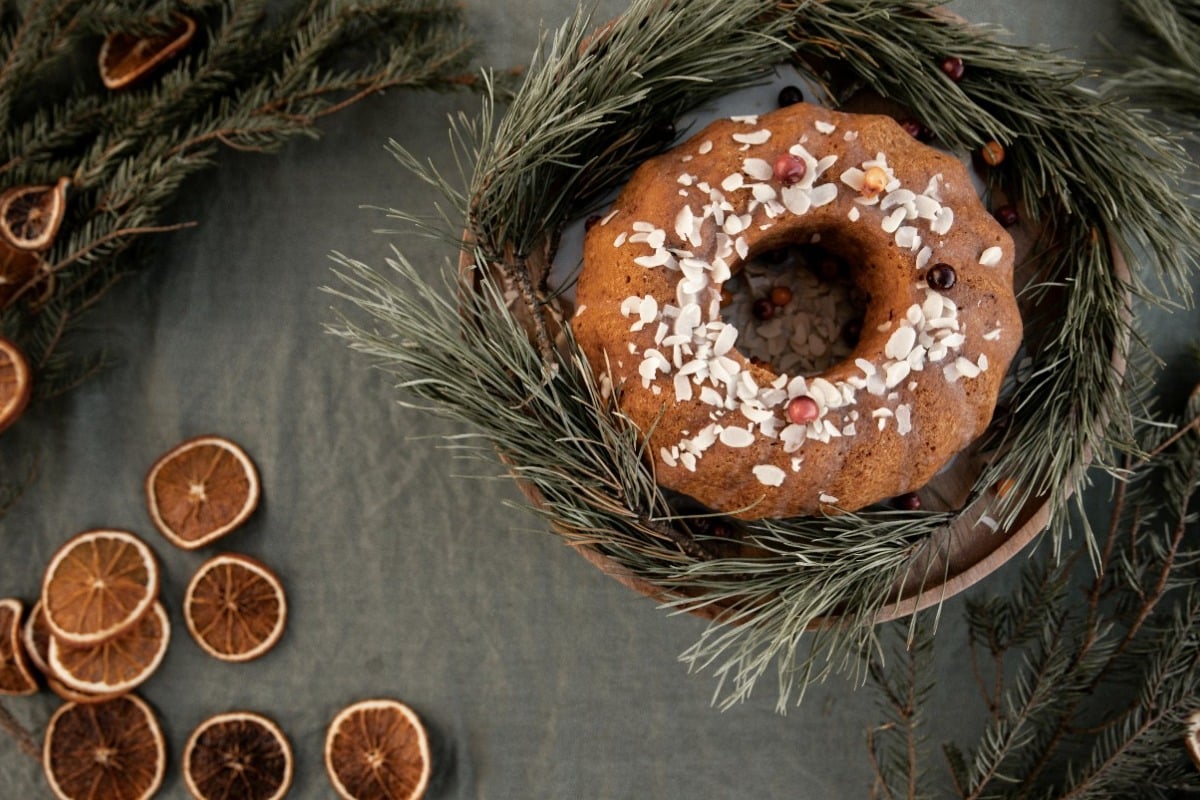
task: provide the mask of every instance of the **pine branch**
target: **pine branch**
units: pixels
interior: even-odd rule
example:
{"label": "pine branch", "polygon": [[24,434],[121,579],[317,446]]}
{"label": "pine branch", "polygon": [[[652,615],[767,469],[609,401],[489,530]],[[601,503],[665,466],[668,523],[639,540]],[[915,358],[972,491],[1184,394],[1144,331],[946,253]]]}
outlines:
{"label": "pine branch", "polygon": [[[441,90],[474,86],[476,78],[462,73],[469,45],[462,32],[460,10],[444,0],[375,0],[296,2],[269,10],[267,0],[197,0],[188,3],[138,2],[117,6],[104,0],[35,3],[7,29],[0,73],[0,118],[10,120],[0,134],[0,179],[8,185],[52,183],[61,175],[71,176],[68,216],[42,267],[0,313],[0,331],[18,343],[35,367],[40,399],[75,386],[103,363],[99,354],[75,355],[61,351],[81,317],[120,279],[148,265],[143,240],[196,223],[170,220],[170,211],[185,179],[216,164],[222,149],[269,153],[297,137],[318,137],[320,120],[390,88]],[[90,81],[76,81],[60,92],[51,77],[57,63],[109,30],[138,31],[180,9],[197,16],[203,30],[198,44],[142,87],[110,94]],[[30,105],[20,99],[37,94],[38,103]]]}

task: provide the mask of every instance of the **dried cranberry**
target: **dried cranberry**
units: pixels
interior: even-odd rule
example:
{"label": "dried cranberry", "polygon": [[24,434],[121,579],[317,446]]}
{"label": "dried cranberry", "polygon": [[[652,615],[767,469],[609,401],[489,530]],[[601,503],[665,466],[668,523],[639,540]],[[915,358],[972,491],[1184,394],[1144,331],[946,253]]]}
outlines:
{"label": "dried cranberry", "polygon": [[819,416],[819,407],[815,400],[807,396],[799,396],[790,400],[786,408],[786,413],[790,422],[794,424],[805,424],[816,420]]}
{"label": "dried cranberry", "polygon": [[943,291],[951,289],[956,283],[957,277],[955,269],[951,265],[944,263],[936,263],[928,272],[926,276],[926,280],[929,286],[934,290]]}
{"label": "dried cranberry", "polygon": [[999,207],[994,211],[994,215],[1001,225],[1007,228],[1016,225],[1019,221],[1019,214],[1014,206],[1006,204]]}
{"label": "dried cranberry", "polygon": [[897,508],[904,510],[913,511],[920,510],[922,506],[921,498],[914,492],[910,492],[896,497],[894,501]]}
{"label": "dried cranberry", "polygon": [[931,128],[919,121],[914,119],[908,118],[899,121],[899,125],[911,136],[921,142],[928,142],[934,138],[934,134]]}
{"label": "dried cranberry", "polygon": [[797,86],[789,85],[782,88],[778,95],[778,104],[780,108],[803,102],[804,98],[803,91]]}
{"label": "dried cranberry", "polygon": [[785,186],[790,186],[800,182],[805,176],[808,167],[803,160],[791,154],[786,152],[779,155],[774,164],[774,178]]}
{"label": "dried cranberry", "polygon": [[766,321],[771,319],[775,313],[775,305],[767,298],[760,298],[753,303],[753,313],[756,318],[761,321]]}
{"label": "dried cranberry", "polygon": [[778,307],[786,306],[793,298],[793,293],[791,289],[785,286],[774,286],[770,291],[769,297],[772,304]]}
{"label": "dried cranberry", "polygon": [[940,66],[943,73],[953,82],[958,83],[963,77],[965,70],[965,65],[962,59],[956,56],[948,56],[941,61]]}

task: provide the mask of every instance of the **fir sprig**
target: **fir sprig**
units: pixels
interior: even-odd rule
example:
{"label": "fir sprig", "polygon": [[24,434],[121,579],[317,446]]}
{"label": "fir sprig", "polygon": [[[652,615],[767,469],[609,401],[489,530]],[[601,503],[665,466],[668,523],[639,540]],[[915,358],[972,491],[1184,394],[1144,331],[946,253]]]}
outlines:
{"label": "fir sprig", "polygon": [[[996,458],[975,484],[978,491],[1005,476],[1020,487],[988,512],[1008,523],[1031,498],[1045,498],[1061,520],[1067,496],[1083,488],[1089,462],[1115,467],[1114,449],[1137,451],[1121,379],[1131,344],[1130,293],[1165,304],[1185,288],[1200,227],[1171,181],[1184,170],[1181,152],[1159,127],[1078,87],[1083,66],[1040,48],[1016,47],[916,0],[840,0],[779,4],[748,0],[643,1],[599,31],[582,14],[568,22],[545,44],[515,100],[499,120],[490,98],[477,119],[452,123],[459,177],[443,175],[397,147],[401,164],[445,193],[441,221],[395,211],[395,216],[455,243],[467,231],[464,286],[436,286],[398,254],[386,272],[341,256],[342,297],[367,314],[368,323],[345,320],[335,329],[395,376],[407,395],[469,425],[504,459],[555,533],[602,553],[615,567],[647,583],[672,608],[713,616],[714,624],[683,657],[694,668],[714,671],[722,705],[745,698],[765,672],[776,670],[781,707],[801,696],[809,683],[837,671],[861,677],[865,654],[877,648],[875,622],[914,566],[931,562],[954,515],[868,510],[836,517],[763,521],[746,525],[746,541],[760,553],[753,558],[731,554],[706,534],[706,517],[685,512],[656,486],[636,432],[599,393],[553,308],[553,296],[543,281],[564,224],[589,210],[647,155],[663,147],[681,111],[761,76],[775,63],[792,60],[839,98],[864,85],[904,103],[949,145],[969,148],[994,137],[1007,144],[1011,166],[993,174],[993,191],[1004,194],[1042,228],[1029,296],[1046,301],[1046,315],[1028,320],[1027,365],[1015,390]],[[971,66],[961,85],[950,82],[936,65],[947,54],[961,55]],[[1046,641],[1047,670],[1059,669],[1060,642]],[[920,573],[918,583],[937,584],[944,576]],[[1028,702],[1036,703],[1042,689],[1031,684]]]}
{"label": "fir sprig", "polygon": [[1145,48],[1131,59],[1127,70],[1107,84],[1107,90],[1115,94],[1131,96],[1158,109],[1195,118],[1200,115],[1200,0],[1125,0],[1126,11],[1134,21],[1152,40],[1152,45]]}
{"label": "fir sprig", "polygon": [[[1200,791],[1200,773],[1184,756],[1183,743],[1188,715],[1200,708],[1200,592],[1196,591],[1200,553],[1193,540],[1200,517],[1194,505],[1200,494],[1200,387],[1168,436],[1161,425],[1148,428],[1141,443],[1148,456],[1124,463],[1126,480],[1116,487],[1109,526],[1095,571],[1083,545],[1067,561],[1054,563],[1044,556],[1026,567],[1020,585],[1007,596],[976,597],[966,605],[978,686],[991,720],[977,744],[966,750],[949,744],[944,751],[961,798],[1093,798],[1168,797],[1180,790]],[[930,679],[920,672],[887,673],[872,671],[881,690],[886,713],[893,716],[897,699]],[[928,772],[929,763],[917,761],[896,773],[877,767],[879,777],[894,787]],[[933,735],[927,725],[914,735]]]}
{"label": "fir sprig", "polygon": [[[58,3],[33,2],[23,13],[7,12],[0,27],[0,186],[52,184],[62,175],[71,178],[67,217],[42,269],[0,313],[0,332],[16,341],[33,364],[37,397],[43,398],[75,385],[100,363],[100,353],[69,354],[61,345],[72,328],[118,279],[146,265],[144,242],[148,236],[193,224],[170,220],[170,210],[185,179],[215,163],[222,148],[271,153],[298,136],[317,137],[320,120],[386,88],[443,89],[474,83],[475,77],[463,74],[468,49],[459,8],[444,0],[355,0],[349,3],[318,0],[281,4],[260,0],[192,0],[116,3],[105,0],[72,0]],[[95,75],[72,80],[61,72],[74,58],[93,51],[106,32],[148,32],[171,13],[183,11],[201,24],[194,45],[146,85],[108,93]]]}

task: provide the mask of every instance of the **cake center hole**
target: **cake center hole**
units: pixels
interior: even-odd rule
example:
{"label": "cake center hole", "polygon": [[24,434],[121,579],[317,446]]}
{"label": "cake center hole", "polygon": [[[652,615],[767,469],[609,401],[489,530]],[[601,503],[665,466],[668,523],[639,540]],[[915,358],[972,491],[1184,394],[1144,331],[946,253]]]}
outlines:
{"label": "cake center hole", "polygon": [[850,356],[858,342],[869,297],[854,283],[850,266],[842,256],[816,245],[789,245],[754,255],[723,287],[722,318],[738,329],[737,349],[753,362],[767,364],[779,374],[811,376],[825,371]]}

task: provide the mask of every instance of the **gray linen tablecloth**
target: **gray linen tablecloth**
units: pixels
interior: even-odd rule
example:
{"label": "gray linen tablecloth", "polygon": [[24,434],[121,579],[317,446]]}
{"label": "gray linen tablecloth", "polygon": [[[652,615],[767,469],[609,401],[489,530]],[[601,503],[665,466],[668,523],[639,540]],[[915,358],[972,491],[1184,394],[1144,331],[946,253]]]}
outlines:
{"label": "gray linen tablecloth", "polygon": [[[873,694],[838,679],[812,689],[802,706],[778,715],[773,681],[764,679],[751,700],[724,713],[712,708],[713,678],[688,674],[677,658],[705,628],[701,620],[670,615],[606,578],[545,531],[534,516],[509,506],[520,496],[496,466],[457,460],[438,438],[457,429],[426,414],[401,408],[387,378],[321,328],[334,318],[322,286],[331,283],[331,249],[381,266],[392,240],[371,232],[387,222],[363,204],[425,212],[435,200],[430,189],[411,180],[383,150],[388,138],[448,166],[446,115],[478,107],[476,98],[392,92],[326,121],[324,140],[292,143],[276,158],[225,153],[219,167],[188,183],[174,218],[202,220],[202,226],[160,240],[156,268],[121,284],[88,320],[86,345],[103,345],[116,359],[113,368],[60,399],[37,407],[2,439],[0,456],[38,455],[39,479],[0,525],[0,596],[36,597],[42,566],[61,541],[88,527],[113,526],[140,532],[156,549],[165,571],[163,594],[176,630],[166,661],[142,693],[161,713],[172,757],[162,797],[187,796],[177,768],[184,739],[196,724],[214,712],[244,708],[272,715],[292,739],[297,761],[293,798],[331,797],[320,758],[325,726],[339,707],[363,697],[392,696],[409,702],[428,722],[436,756],[430,798],[865,798],[871,782],[864,732],[881,719]],[[265,499],[250,523],[221,546],[254,555],[276,569],[289,589],[290,625],[279,647],[257,662],[231,666],[206,657],[186,633],[179,610],[184,586],[206,554],[177,551],[154,532],[143,503],[142,476],[159,454],[184,437],[210,431],[244,444],[260,468]],[[1020,42],[1044,42],[1090,57],[1105,52],[1097,37],[1126,41],[1117,0],[971,0],[952,7],[972,20],[1001,24]],[[556,27],[574,8],[567,0],[468,0],[468,19],[481,44],[480,63],[504,67],[528,62],[541,24]],[[985,717],[970,675],[958,598],[945,606],[939,636],[939,676],[930,732],[934,740],[973,741]],[[0,799],[49,797],[39,765],[0,736]],[[1152,338],[1170,361],[1197,327],[1195,314],[1149,319]],[[39,732],[59,701],[47,694],[6,702],[21,722]],[[451,251],[412,237],[402,247],[432,273]],[[980,588],[1001,587],[1016,574],[1008,567]],[[600,20],[618,13],[622,4],[605,1],[595,13]]]}

